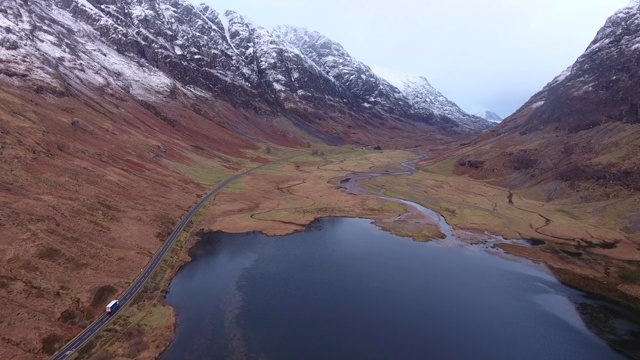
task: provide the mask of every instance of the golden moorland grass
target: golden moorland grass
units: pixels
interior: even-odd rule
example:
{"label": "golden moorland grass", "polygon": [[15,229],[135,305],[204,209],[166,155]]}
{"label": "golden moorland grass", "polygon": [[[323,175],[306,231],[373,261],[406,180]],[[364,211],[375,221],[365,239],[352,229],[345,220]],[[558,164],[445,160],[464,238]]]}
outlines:
{"label": "golden moorland grass", "polygon": [[327,150],[324,155],[303,155],[281,163],[268,166],[250,174],[238,181],[242,186],[233,186],[222,191],[216,198],[215,205],[203,216],[202,227],[229,232],[261,231],[269,235],[282,235],[301,230],[316,218],[331,216],[346,216],[372,218],[382,218],[397,215],[397,208],[382,205],[386,202],[376,197],[359,197],[346,194],[338,190],[338,185],[330,183],[332,179],[343,177],[350,173],[367,172],[372,168],[386,164],[393,165],[411,158],[412,154],[401,151],[375,152],[362,150],[344,149]]}

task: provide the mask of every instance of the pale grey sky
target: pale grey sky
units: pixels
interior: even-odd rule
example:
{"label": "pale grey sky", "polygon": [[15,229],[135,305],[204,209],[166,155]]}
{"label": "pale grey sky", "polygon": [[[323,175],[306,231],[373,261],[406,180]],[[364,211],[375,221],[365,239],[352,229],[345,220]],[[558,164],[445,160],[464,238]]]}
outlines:
{"label": "pale grey sky", "polygon": [[378,66],[427,77],[434,87],[464,108],[489,108],[504,117],[510,114],[567,67],[584,51],[606,19],[618,9],[626,5],[630,0],[541,0],[535,1],[513,0],[290,0],[190,0],[196,3],[205,2],[218,11],[234,10],[259,25],[269,29],[281,24],[286,24],[315,30],[342,44],[352,56],[370,66]]}

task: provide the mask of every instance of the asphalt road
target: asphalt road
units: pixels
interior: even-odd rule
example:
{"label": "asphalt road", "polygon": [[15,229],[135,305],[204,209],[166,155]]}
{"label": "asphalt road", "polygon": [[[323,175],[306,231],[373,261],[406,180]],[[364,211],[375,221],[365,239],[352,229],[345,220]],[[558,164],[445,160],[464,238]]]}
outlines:
{"label": "asphalt road", "polygon": [[[164,245],[155,255],[151,261],[138,278],[121,296],[119,300],[120,306],[118,310],[114,313],[104,313],[86,328],[71,341],[61,348],[51,359],[54,360],[61,360],[69,358],[75,351],[79,349],[92,339],[110,320],[112,316],[129,303],[133,299],[148,280],[174,244],[184,229],[198,211],[215,195],[232,182],[249,173],[268,165],[275,164],[271,162],[259,166],[233,176],[220,184],[203,198],[198,204],[193,207],[182,221],[177,226]],[[291,157],[274,162],[275,163],[287,160],[294,157]]]}

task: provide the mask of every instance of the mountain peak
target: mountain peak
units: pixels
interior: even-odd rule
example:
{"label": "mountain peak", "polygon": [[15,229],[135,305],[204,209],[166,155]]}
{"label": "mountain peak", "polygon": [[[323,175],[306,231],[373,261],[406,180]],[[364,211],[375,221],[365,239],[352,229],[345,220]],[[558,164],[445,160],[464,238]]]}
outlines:
{"label": "mountain peak", "polygon": [[633,8],[636,8],[640,6],[640,0],[631,0],[626,6],[621,9]]}
{"label": "mountain peak", "polygon": [[410,74],[405,73],[390,69],[382,67],[375,66],[371,68],[375,73],[386,80],[391,84],[399,89],[401,89],[408,84],[422,85],[432,87],[426,77],[418,75]]}
{"label": "mountain peak", "polygon": [[463,110],[456,104],[448,99],[430,84],[426,77],[418,75],[408,74],[393,70],[380,67],[372,67],[373,71],[379,76],[387,81],[401,91],[417,112],[422,112],[431,111],[438,115],[445,116],[468,128],[476,130],[482,130],[490,128],[492,124],[482,117],[469,114]]}

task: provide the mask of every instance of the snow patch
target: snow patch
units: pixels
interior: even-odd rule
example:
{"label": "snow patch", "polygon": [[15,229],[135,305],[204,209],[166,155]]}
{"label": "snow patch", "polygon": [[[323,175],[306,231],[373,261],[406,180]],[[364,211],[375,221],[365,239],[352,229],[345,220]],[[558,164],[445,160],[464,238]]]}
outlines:
{"label": "snow patch", "polygon": [[12,27],[16,25],[16,24],[10,21],[6,18],[0,13],[0,26],[5,27]]}
{"label": "snow patch", "polygon": [[226,39],[235,53],[239,53],[238,52],[233,43],[231,40],[229,29],[230,23],[229,25],[230,19],[226,16],[226,12],[225,14],[220,14],[219,19],[220,19],[223,26]]}
{"label": "snow patch", "polygon": [[572,70],[573,66],[570,66],[566,69],[549,83],[549,85],[553,85],[563,81],[564,80],[572,73]]}
{"label": "snow patch", "polygon": [[540,101],[535,103],[530,106],[532,109],[536,109],[542,106],[545,102],[546,101]]}
{"label": "snow patch", "polygon": [[640,0],[632,0],[622,9],[634,8],[640,6]]}

